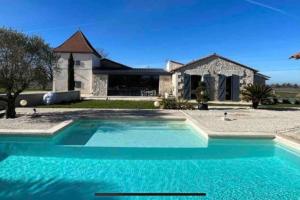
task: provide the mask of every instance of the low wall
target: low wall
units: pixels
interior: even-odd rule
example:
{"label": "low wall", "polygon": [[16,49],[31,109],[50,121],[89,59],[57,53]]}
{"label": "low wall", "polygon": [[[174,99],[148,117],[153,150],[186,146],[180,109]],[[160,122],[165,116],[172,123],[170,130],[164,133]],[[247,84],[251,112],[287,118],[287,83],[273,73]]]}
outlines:
{"label": "low wall", "polygon": [[[20,101],[22,100],[26,100],[28,104],[27,107],[35,106],[44,104],[43,100],[43,96],[48,92],[28,92],[24,93],[21,93],[17,98],[16,102],[16,106],[20,106]],[[74,101],[80,100],[80,91],[67,91],[63,92],[52,92],[55,93],[55,103],[71,102]],[[2,94],[1,94],[1,96],[6,96]]]}

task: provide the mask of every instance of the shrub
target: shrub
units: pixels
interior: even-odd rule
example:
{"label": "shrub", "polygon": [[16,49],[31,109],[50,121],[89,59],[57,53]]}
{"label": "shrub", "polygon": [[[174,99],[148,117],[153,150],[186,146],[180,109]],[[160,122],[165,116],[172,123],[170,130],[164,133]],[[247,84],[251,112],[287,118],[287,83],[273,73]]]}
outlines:
{"label": "shrub", "polygon": [[294,104],[299,105],[300,105],[300,100],[298,99],[297,98],[294,102]]}
{"label": "shrub", "polygon": [[196,89],[196,97],[197,97],[196,99],[198,103],[198,104],[203,103],[207,103],[208,99],[209,101],[209,96],[207,91],[207,87],[205,82],[200,81],[198,87]]}
{"label": "shrub", "polygon": [[292,102],[288,99],[283,99],[282,102],[284,104],[292,104]]}
{"label": "shrub", "polygon": [[274,97],[273,100],[273,104],[278,104],[279,102],[277,97]]}
{"label": "shrub", "polygon": [[164,98],[161,103],[163,109],[177,109],[177,104],[176,99],[168,99]]}
{"label": "shrub", "polygon": [[187,100],[179,99],[177,101],[177,109],[184,110],[191,110],[195,109],[194,105],[193,104],[188,102]]}
{"label": "shrub", "polygon": [[173,99],[163,99],[161,103],[163,109],[172,109],[187,110],[191,110],[195,109],[194,105],[191,103],[190,104],[187,100],[177,99],[179,100]]}
{"label": "shrub", "polygon": [[272,88],[268,86],[264,85],[250,84],[248,84],[241,93],[242,95],[243,100],[250,101],[252,101],[252,106],[255,110],[256,109],[263,99],[268,99],[266,98],[272,97]]}
{"label": "shrub", "polygon": [[274,100],[271,98],[265,98],[267,99],[262,99],[261,102],[262,105],[270,105],[274,104]]}

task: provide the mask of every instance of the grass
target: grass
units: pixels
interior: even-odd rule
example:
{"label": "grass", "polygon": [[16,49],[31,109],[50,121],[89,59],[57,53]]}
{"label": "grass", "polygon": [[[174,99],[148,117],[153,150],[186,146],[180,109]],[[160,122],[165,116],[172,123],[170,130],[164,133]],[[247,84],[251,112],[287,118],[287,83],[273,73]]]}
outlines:
{"label": "grass", "polygon": [[[115,109],[156,109],[154,106],[154,102],[152,101],[141,101],[119,100],[107,100],[109,101],[103,100],[85,100],[81,101],[69,103],[65,103],[52,105],[42,105],[37,107],[44,108],[84,108]],[[263,105],[259,106],[259,109],[275,110],[294,109],[300,108],[300,105],[290,104],[276,104],[274,105]],[[209,104],[209,106],[223,106],[228,107],[233,106],[246,107],[250,107],[249,105],[241,104]]]}
{"label": "grass", "polygon": [[283,110],[296,109],[300,108],[300,105],[296,104],[276,104],[272,105],[261,105],[260,104],[259,109],[276,110]]}
{"label": "grass", "polygon": [[38,107],[45,108],[86,108],[113,109],[111,108],[120,109],[155,109],[153,101],[138,101],[118,100],[107,100],[109,101],[103,100],[83,100],[85,101],[81,101],[70,103],[61,104],[49,105],[43,105]]}
{"label": "grass", "polygon": [[300,98],[300,88],[297,88],[287,87],[285,88],[273,88],[275,92],[276,96],[277,96],[281,98]]}

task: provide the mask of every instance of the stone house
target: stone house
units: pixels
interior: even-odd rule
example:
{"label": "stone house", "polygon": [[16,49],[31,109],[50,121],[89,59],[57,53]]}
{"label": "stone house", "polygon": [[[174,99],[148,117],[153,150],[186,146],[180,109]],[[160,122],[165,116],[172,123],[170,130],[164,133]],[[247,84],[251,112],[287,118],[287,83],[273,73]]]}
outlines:
{"label": "stone house", "polygon": [[80,90],[82,96],[88,97],[127,96],[162,96],[166,93],[174,95],[176,97],[182,97],[186,99],[191,99],[195,98],[195,89],[200,81],[205,81],[207,85],[211,100],[229,100],[238,101],[241,89],[248,83],[264,84],[269,77],[261,74],[256,70],[216,54],[185,64],[173,61],[167,61],[166,69],[150,68],[133,68],[117,62],[110,59],[104,58],[96,51],[85,36],[81,31],[78,31],[53,51],[60,56],[58,63],[59,71],[54,73],[53,88],[54,91]]}
{"label": "stone house", "polygon": [[210,98],[212,100],[217,100],[222,101],[226,100],[239,101],[240,99],[240,92],[246,84],[252,83],[264,85],[266,81],[269,77],[259,73],[254,69],[221,56],[216,54],[211,55],[191,62],[186,64],[181,63],[173,61],[168,61],[166,70],[171,73],[172,77],[173,95],[177,97],[182,97],[185,99],[195,99],[195,91],[198,85],[199,81],[204,81],[208,89]]}

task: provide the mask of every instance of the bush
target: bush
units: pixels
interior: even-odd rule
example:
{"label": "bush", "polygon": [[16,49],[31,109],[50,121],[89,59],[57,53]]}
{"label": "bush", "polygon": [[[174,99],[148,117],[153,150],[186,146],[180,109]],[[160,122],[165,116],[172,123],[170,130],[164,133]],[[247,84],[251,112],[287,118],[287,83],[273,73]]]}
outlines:
{"label": "bush", "polygon": [[259,104],[264,99],[266,99],[273,96],[272,93],[272,88],[268,86],[265,85],[249,84],[248,85],[244,87],[244,88],[241,92],[242,96],[242,99],[246,101],[252,101],[252,107],[255,109],[257,109]]}
{"label": "bush", "polygon": [[163,109],[177,109],[177,104],[176,99],[166,99],[164,98],[161,103]]}
{"label": "bush", "polygon": [[273,104],[278,104],[279,102],[277,97],[274,97],[273,100]]}
{"label": "bush", "polygon": [[300,100],[296,99],[294,102],[294,104],[299,105],[300,105]]}
{"label": "bush", "polygon": [[177,102],[177,109],[182,110],[191,110],[195,109],[195,106],[191,103],[190,103],[186,100],[178,99]]}
{"label": "bush", "polygon": [[172,109],[187,110],[191,110],[195,109],[194,105],[193,104],[188,102],[189,101],[178,99],[180,100],[172,99],[163,99],[161,103],[163,109]]}
{"label": "bush", "polygon": [[292,104],[292,102],[288,99],[283,99],[282,102],[282,104]]}
{"label": "bush", "polygon": [[270,98],[265,98],[267,99],[262,99],[261,102],[262,105],[273,105],[274,104],[274,100]]}

